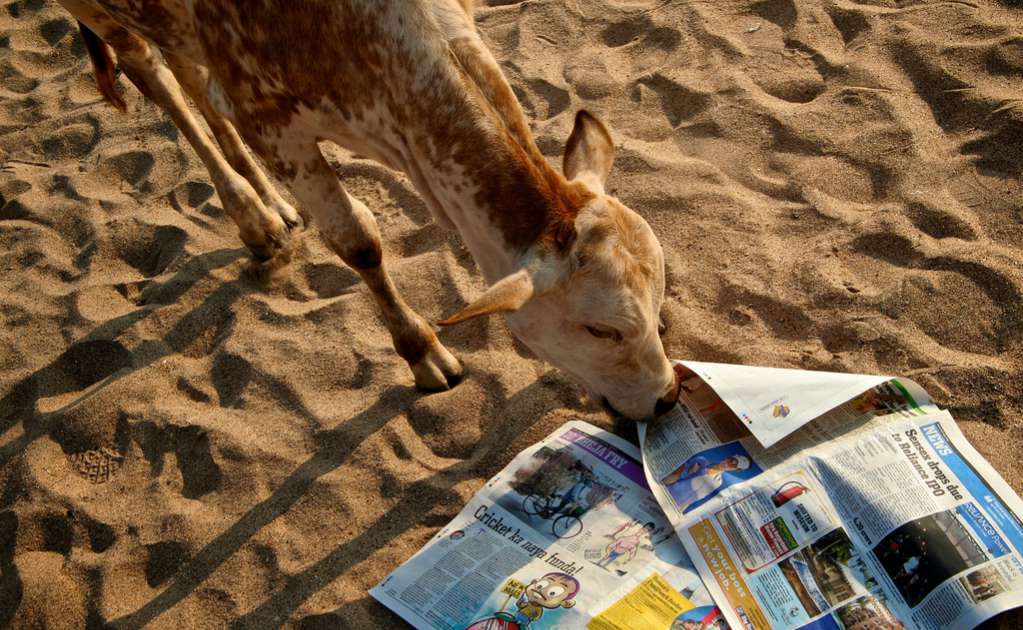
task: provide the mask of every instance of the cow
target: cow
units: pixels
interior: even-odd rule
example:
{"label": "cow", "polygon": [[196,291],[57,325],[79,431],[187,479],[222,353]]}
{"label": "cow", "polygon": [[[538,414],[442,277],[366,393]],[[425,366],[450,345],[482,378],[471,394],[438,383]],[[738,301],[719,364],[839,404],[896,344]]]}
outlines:
{"label": "cow", "polygon": [[[504,314],[511,332],[538,356],[560,368],[609,411],[634,420],[649,420],[672,409],[680,393],[679,378],[664,352],[659,314],[665,291],[664,257],[660,244],[645,219],[604,190],[615,152],[611,134],[599,119],[585,110],[577,112],[559,173],[538,150],[523,111],[502,71],[474,28],[472,0],[258,0],[58,0],[80,21],[102,95],[117,107],[125,106],[114,85],[112,52],[126,77],[170,116],[206,166],[226,212],[238,225],[240,237],[259,261],[286,256],[290,232],[311,219],[331,249],[365,281],[379,307],[398,354],[409,364],[417,387],[430,392],[454,387],[464,373],[460,362],[442,345],[430,324],[406,304],[387,273],[377,225],[365,203],[347,193],[317,145],[329,140],[408,176],[438,224],[459,233],[489,286],[482,295],[438,324],[446,327],[487,315]],[[246,150],[246,144],[296,199],[301,215],[280,196]],[[182,88],[205,117],[223,152],[218,151],[187,107]]]}

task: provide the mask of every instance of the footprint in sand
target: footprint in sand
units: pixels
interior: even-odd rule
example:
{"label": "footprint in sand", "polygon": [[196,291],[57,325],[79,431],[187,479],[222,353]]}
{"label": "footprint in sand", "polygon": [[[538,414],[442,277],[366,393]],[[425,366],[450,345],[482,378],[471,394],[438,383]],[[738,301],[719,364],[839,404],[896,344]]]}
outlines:
{"label": "footprint in sand", "polygon": [[147,584],[152,588],[158,587],[175,574],[189,557],[187,545],[174,541],[165,541],[146,545],[147,559],[145,567],[145,575]]}
{"label": "footprint in sand", "polygon": [[83,159],[91,153],[98,143],[100,138],[100,122],[90,115],[83,118],[83,122],[64,126],[42,139],[39,144],[47,160],[72,159],[78,160]]}
{"label": "footprint in sand", "polygon": [[918,202],[909,204],[908,215],[916,227],[926,234],[936,239],[954,238],[969,241],[975,241],[979,238],[976,229],[963,218],[951,212],[943,210],[925,203]]}
{"label": "footprint in sand", "polygon": [[672,51],[680,46],[682,39],[681,33],[674,28],[659,26],[655,26],[649,16],[644,14],[627,17],[621,21],[609,25],[601,34],[602,41],[608,48],[616,48],[633,45],[646,51],[651,48],[663,51]]}
{"label": "footprint in sand", "polygon": [[129,184],[136,187],[149,176],[155,164],[155,160],[152,154],[146,151],[130,151],[112,156],[103,161],[100,168],[113,174]]}
{"label": "footprint in sand", "polygon": [[302,270],[308,285],[315,293],[318,298],[325,299],[336,297],[350,290],[361,282],[361,278],[351,269],[332,262],[325,263],[313,263],[304,266]]}
{"label": "footprint in sand", "polygon": [[82,477],[95,484],[102,484],[111,480],[121,467],[125,456],[111,447],[101,447],[68,455],[67,459],[73,470]]}
{"label": "footprint in sand", "polygon": [[[944,255],[920,248],[907,236],[892,230],[857,237],[852,243],[853,251],[872,260],[862,267],[863,276],[873,276],[880,287],[881,310],[894,319],[909,319],[937,343],[953,350],[975,353],[980,352],[994,356],[1014,350],[1020,345],[1023,320],[1023,292],[1009,275],[989,265],[952,255]],[[970,327],[963,327],[962,322],[971,322]],[[940,308],[936,308],[936,299],[941,301]]]}
{"label": "footprint in sand", "polygon": [[617,90],[619,85],[611,75],[604,61],[600,55],[587,55],[583,54],[567,60],[563,74],[565,80],[581,99],[596,100],[605,98],[611,95]]}
{"label": "footprint in sand", "polygon": [[152,225],[146,224],[133,217],[127,219],[107,224],[108,233],[104,238],[105,243],[100,243],[100,248],[137,271],[145,278],[150,278],[160,275],[182,256],[188,237],[187,231],[172,225]]}
{"label": "footprint in sand", "polygon": [[73,29],[70,20],[63,18],[56,18],[44,22],[40,25],[39,32],[43,39],[52,46],[56,45],[59,42]]}
{"label": "footprint in sand", "polygon": [[183,184],[172,191],[168,196],[175,208],[180,211],[185,207],[195,210],[203,208],[212,198],[215,193],[214,187],[208,183],[199,181],[188,181]]}
{"label": "footprint in sand", "polygon": [[14,67],[9,60],[0,61],[0,82],[6,90],[19,94],[28,94],[37,88],[39,84],[39,80],[35,78],[27,76]]}
{"label": "footprint in sand", "polygon": [[660,73],[655,74],[639,79],[634,86],[633,100],[642,100],[639,90],[639,86],[643,86],[649,89],[659,98],[663,113],[672,127],[676,127],[683,122],[693,118],[708,108],[711,103],[711,97],[686,87],[680,80],[668,75]]}

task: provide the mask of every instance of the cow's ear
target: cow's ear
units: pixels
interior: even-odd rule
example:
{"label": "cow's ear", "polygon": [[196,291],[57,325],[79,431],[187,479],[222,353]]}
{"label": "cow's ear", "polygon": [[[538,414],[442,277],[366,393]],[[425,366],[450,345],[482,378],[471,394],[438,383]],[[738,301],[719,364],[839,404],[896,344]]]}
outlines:
{"label": "cow's ear", "polygon": [[580,180],[601,191],[612,166],[614,158],[614,145],[609,132],[600,120],[585,110],[580,110],[576,116],[573,130],[568,140],[564,157],[563,170],[566,177],[571,180]]}
{"label": "cow's ear", "polygon": [[534,290],[532,279],[526,270],[521,270],[504,278],[489,288],[484,294],[455,314],[440,322],[440,326],[449,326],[482,316],[499,313],[515,312],[533,296]]}

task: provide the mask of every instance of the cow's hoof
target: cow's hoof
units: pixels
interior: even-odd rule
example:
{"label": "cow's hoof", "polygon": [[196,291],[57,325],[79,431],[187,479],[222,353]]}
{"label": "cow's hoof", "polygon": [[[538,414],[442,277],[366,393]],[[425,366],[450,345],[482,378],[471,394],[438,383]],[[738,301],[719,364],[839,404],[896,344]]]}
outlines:
{"label": "cow's hoof", "polygon": [[250,252],[253,258],[257,263],[264,264],[270,262],[274,257],[275,251],[269,248],[261,247],[250,247]]}
{"label": "cow's hoof", "polygon": [[443,345],[437,342],[420,361],[411,366],[415,379],[416,386],[420,391],[431,392],[446,391],[456,386],[463,379],[464,371],[460,363]]}
{"label": "cow's hoof", "polygon": [[276,217],[276,223],[254,238],[247,238],[243,236],[243,240],[250,251],[254,260],[261,265],[269,265],[275,268],[285,265],[290,261],[292,248],[292,227]]}
{"label": "cow's hoof", "polygon": [[289,232],[303,228],[305,222],[298,212],[289,204],[282,199],[268,205],[268,207],[278,215],[283,221]]}

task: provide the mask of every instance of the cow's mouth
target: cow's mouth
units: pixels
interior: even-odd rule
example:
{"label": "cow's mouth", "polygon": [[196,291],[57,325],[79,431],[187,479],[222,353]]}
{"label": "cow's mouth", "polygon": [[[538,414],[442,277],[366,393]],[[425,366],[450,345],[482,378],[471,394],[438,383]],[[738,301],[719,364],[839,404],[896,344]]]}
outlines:
{"label": "cow's mouth", "polygon": [[613,418],[626,418],[626,416],[615,409],[605,397],[600,397],[601,405],[608,414]]}

